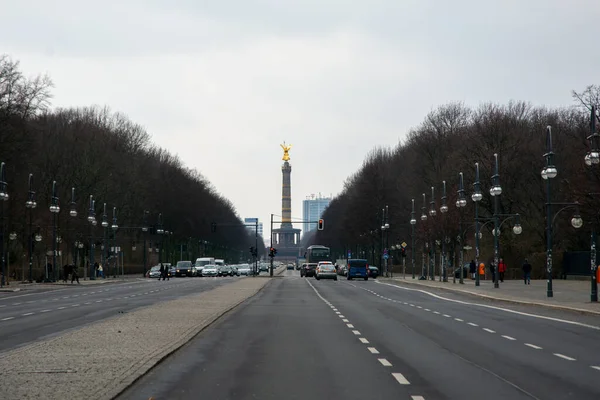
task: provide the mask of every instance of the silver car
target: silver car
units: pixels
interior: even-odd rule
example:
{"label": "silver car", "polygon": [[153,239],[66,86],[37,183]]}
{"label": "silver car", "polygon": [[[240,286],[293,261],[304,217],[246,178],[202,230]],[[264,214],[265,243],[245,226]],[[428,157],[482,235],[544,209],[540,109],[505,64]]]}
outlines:
{"label": "silver car", "polygon": [[202,271],[202,276],[205,277],[211,277],[209,276],[216,277],[218,274],[218,266],[216,265],[205,265]]}
{"label": "silver car", "polygon": [[337,272],[335,266],[330,262],[319,262],[316,268],[315,273],[315,277],[317,280],[322,279],[332,279],[337,281]]}

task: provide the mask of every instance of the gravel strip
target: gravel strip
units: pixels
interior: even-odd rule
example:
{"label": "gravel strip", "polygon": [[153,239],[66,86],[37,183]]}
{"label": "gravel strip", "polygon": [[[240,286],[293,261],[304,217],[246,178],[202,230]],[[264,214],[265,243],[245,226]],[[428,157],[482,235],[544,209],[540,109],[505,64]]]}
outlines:
{"label": "gravel strip", "polygon": [[5,399],[72,399],[112,399],[163,358],[180,347],[224,313],[257,293],[270,280],[245,278],[200,294],[154,305],[89,325],[53,338],[28,345],[0,355],[0,398]]}

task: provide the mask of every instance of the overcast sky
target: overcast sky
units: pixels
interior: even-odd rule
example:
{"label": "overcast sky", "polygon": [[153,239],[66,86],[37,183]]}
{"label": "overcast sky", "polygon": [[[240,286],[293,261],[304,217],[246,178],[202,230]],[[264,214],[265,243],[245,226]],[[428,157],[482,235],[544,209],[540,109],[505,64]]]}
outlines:
{"label": "overcast sky", "polygon": [[301,202],[308,194],[339,194],[346,177],[358,169],[368,151],[376,146],[393,146],[434,107],[453,100],[476,106],[485,101],[529,100],[536,105],[571,105],[570,90],[600,83],[600,0],[354,0],[98,0],[0,0],[0,52],[19,60],[26,74],[48,73],[55,83],[53,106],[107,105],[147,128],[155,143],[178,155],[188,166],[196,168],[225,196],[234,203],[241,218],[258,216],[265,224],[265,235],[268,239],[270,213],[281,214],[281,142],[292,144],[292,216],[302,218]]}

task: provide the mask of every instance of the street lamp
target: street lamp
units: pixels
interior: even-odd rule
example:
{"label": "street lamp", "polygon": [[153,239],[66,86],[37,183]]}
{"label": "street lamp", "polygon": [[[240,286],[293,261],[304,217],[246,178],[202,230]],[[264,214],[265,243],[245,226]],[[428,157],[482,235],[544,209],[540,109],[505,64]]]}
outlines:
{"label": "street lamp", "polygon": [[158,221],[156,233],[161,236],[160,240],[159,259],[159,265],[162,261],[163,241],[163,239],[162,235],[164,234],[164,230],[162,224],[162,213],[159,213],[158,217]]}
{"label": "street lamp", "polygon": [[475,247],[476,249],[475,254],[476,272],[475,285],[480,287],[479,261],[480,252],[479,243],[481,236],[480,228],[479,224],[478,205],[482,199],[483,195],[481,191],[481,186],[479,174],[479,164],[475,162],[475,170],[476,168],[474,187],[474,191],[471,198],[474,203],[475,207],[475,222],[476,226],[475,239]]}
{"label": "street lamp", "polygon": [[[9,238],[10,242],[13,242],[17,239],[17,235],[18,236],[16,232],[13,231],[9,233]],[[8,263],[7,270],[7,275],[10,276],[10,257],[7,257],[7,265]],[[16,270],[14,274],[16,281]],[[24,279],[24,270],[23,272],[23,281]],[[9,244],[9,250],[10,248],[10,243]]]}
{"label": "street lamp", "polygon": [[0,245],[1,259],[1,269],[2,275],[0,283],[0,287],[3,287],[5,284],[6,266],[5,249],[5,242],[4,231],[5,227],[4,220],[4,202],[9,199],[9,195],[7,191],[7,184],[5,174],[5,164],[3,161],[0,165],[0,210],[1,228],[1,232],[2,240]]}
{"label": "street lamp", "polygon": [[[113,216],[111,228],[113,231],[113,240],[114,254],[116,258],[116,259],[113,270],[114,270],[114,278],[116,278],[118,263],[118,254],[117,249],[116,234],[118,229],[117,218],[117,208],[113,206]],[[110,255],[110,248],[109,250],[108,249]]]}
{"label": "street lamp", "polygon": [[[431,274],[431,280],[435,281],[435,259],[436,251],[435,244],[432,240],[430,250],[430,255],[428,269],[428,275]],[[432,185],[431,190],[431,199],[430,203],[429,216],[433,218],[437,215],[436,209],[435,198],[434,188]]]}
{"label": "street lamp", "polygon": [[415,227],[417,220],[416,222],[415,213],[415,199],[412,199],[412,207],[410,223],[411,225],[411,238],[412,242],[411,249],[412,274],[412,279],[415,279],[415,255],[414,251],[415,247]]}
{"label": "street lamp", "polygon": [[95,202],[92,195],[90,195],[89,200],[89,207],[87,220],[90,222],[90,237],[89,241],[90,245],[89,263],[90,275],[90,280],[95,280],[94,259],[94,255],[93,232],[93,227],[97,225],[97,222],[95,212]]}
{"label": "street lamp", "polygon": [[[596,110],[596,106],[591,106],[591,113],[590,128],[591,132],[587,139],[589,140],[591,149],[586,155],[584,160],[587,166],[598,165],[600,162],[600,146],[599,148],[600,135],[596,130],[596,121],[597,117]],[[590,252],[591,268],[591,292],[590,296],[591,302],[597,302],[598,300],[597,272],[596,257],[596,240],[595,227],[592,227]]]}
{"label": "street lamp", "polygon": [[147,276],[146,275],[147,265],[147,251],[146,247],[147,243],[147,239],[148,225],[147,216],[150,212],[146,210],[144,210],[143,215],[143,222],[141,230],[142,230],[143,234],[144,245],[143,248],[143,277]]}
{"label": "street lamp", "polygon": [[[425,248],[422,254],[422,275],[420,279],[426,280],[426,258],[427,242],[428,238],[426,238],[423,243]],[[423,200],[422,213],[420,218],[421,218],[422,223],[423,222],[427,221],[426,204],[426,194],[424,193],[422,194]]]}
{"label": "street lamp", "polygon": [[464,212],[463,210],[467,203],[465,194],[463,173],[461,171],[459,174],[459,188],[457,192],[458,196],[456,203],[457,208],[459,208],[459,233],[460,257],[459,266],[460,270],[459,283],[464,285],[464,272],[463,263],[464,265],[463,250],[464,245],[463,243],[464,239],[463,230],[463,220]]}
{"label": "street lamp", "polygon": [[[440,281],[446,282],[448,281],[447,276],[446,246],[446,242],[445,237],[446,239],[445,220],[442,224],[443,232],[441,261],[442,265],[442,273],[440,277]],[[446,182],[444,179],[443,184],[443,191],[441,200],[442,204],[440,208],[440,212],[444,215],[448,212],[447,200],[446,191]]]}
{"label": "street lamp", "polygon": [[[77,205],[75,201],[75,189],[76,188],[72,187],[71,195],[70,208],[69,215],[74,218],[77,217],[78,213],[76,207]],[[69,231],[68,226],[69,220],[67,217],[67,240],[66,238],[68,252],[71,252],[73,265],[74,263],[75,265],[75,256],[74,254],[77,248],[78,247],[74,246],[74,249],[71,249],[68,242],[69,242],[70,237],[69,235]],[[68,253],[67,255],[67,263],[68,261]]]}
{"label": "street lamp", "polygon": [[492,186],[490,189],[490,195],[494,197],[494,232],[498,234],[494,234],[494,288],[499,288],[499,275],[498,270],[499,256],[499,223],[498,219],[499,207],[499,197],[502,193],[502,189],[500,185],[499,172],[498,158],[498,154],[496,153],[494,154],[495,162],[495,172],[492,178]]}
{"label": "street lamp", "polygon": [[56,224],[57,215],[60,211],[59,200],[57,193],[56,186],[56,181],[53,181],[52,188],[51,205],[50,203],[49,209],[52,214],[53,218],[53,276],[51,281],[56,281],[57,267],[57,222]]}
{"label": "street lamp", "polygon": [[388,262],[388,232],[390,226],[388,220],[388,216],[389,210],[387,205],[382,211],[382,218],[381,233],[382,247],[384,248],[382,256],[383,257],[385,276],[388,277],[388,270],[387,266]]}
{"label": "street lamp", "polygon": [[552,148],[552,143],[551,126],[547,126],[546,131],[546,152],[544,156],[546,160],[546,166],[542,169],[541,174],[542,178],[546,181],[546,218],[547,222],[546,233],[546,261],[547,283],[547,297],[553,297],[552,278],[552,232],[551,189],[551,180],[557,176],[557,170],[553,163],[554,154]]}
{"label": "street lamp", "polygon": [[28,231],[29,245],[28,253],[29,259],[29,283],[33,282],[32,276],[33,256],[33,245],[32,216],[32,211],[37,205],[35,198],[35,191],[33,191],[33,174],[30,173],[28,180],[28,196],[27,200],[25,204],[27,209],[29,209],[29,233]]}

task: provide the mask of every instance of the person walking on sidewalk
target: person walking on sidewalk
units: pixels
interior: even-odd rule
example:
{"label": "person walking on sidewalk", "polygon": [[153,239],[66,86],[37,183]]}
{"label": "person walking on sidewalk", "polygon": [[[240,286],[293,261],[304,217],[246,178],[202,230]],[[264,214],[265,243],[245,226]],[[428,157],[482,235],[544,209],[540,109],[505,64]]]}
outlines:
{"label": "person walking on sidewalk", "polygon": [[469,268],[470,276],[471,274],[471,279],[475,280],[476,271],[477,267],[474,260],[471,260]]}
{"label": "person walking on sidewalk", "polygon": [[159,278],[158,280],[160,281],[162,277],[162,280],[164,280],[164,267],[162,263],[160,264],[160,268],[159,272],[160,272]]}
{"label": "person walking on sidewalk", "polygon": [[70,267],[71,279],[71,283],[72,285],[75,279],[79,285],[80,283],[76,265],[72,265]]}
{"label": "person walking on sidewalk", "polygon": [[529,283],[530,285],[532,267],[527,258],[524,261],[523,266],[522,264],[523,274],[524,284],[528,285]]}
{"label": "person walking on sidewalk", "polygon": [[479,271],[478,271],[480,278],[480,280],[485,280],[485,263],[481,262],[480,261],[479,267]]}
{"label": "person walking on sidewalk", "polygon": [[507,269],[506,263],[504,262],[503,258],[500,258],[498,266],[499,278],[500,282],[504,282],[504,279],[505,273]]}

